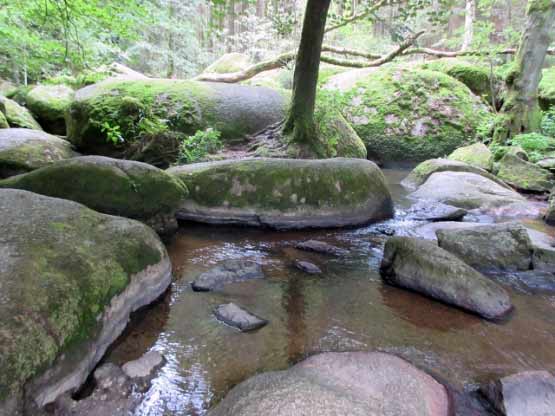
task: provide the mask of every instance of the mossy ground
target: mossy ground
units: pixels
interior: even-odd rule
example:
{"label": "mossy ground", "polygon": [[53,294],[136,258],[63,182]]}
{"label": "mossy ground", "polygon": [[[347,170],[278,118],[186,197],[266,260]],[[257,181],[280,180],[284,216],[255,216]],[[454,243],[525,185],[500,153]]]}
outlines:
{"label": "mossy ground", "polygon": [[384,161],[419,161],[446,155],[461,146],[476,140],[478,126],[491,117],[487,108],[465,85],[449,76],[435,71],[400,68],[382,68],[357,83],[355,87],[344,95],[347,104],[344,110],[346,117],[366,145],[370,157],[376,157]]}

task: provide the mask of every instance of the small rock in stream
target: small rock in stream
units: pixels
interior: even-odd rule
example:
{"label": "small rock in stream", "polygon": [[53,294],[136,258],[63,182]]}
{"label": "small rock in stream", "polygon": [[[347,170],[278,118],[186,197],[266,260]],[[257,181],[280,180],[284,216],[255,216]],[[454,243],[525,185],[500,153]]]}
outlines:
{"label": "small rock in stream", "polygon": [[322,271],[319,267],[312,263],[307,261],[297,260],[296,260],[294,264],[296,268],[307,273],[312,274],[318,274],[322,273]]}
{"label": "small rock in stream", "polygon": [[468,212],[467,210],[439,202],[431,201],[419,201],[411,207],[407,215],[407,219],[419,221],[430,221],[434,222],[439,221],[460,221]]}
{"label": "small rock in stream", "polygon": [[348,254],[348,250],[334,246],[328,243],[320,241],[314,240],[308,240],[303,242],[299,243],[295,246],[297,249],[319,253],[337,256],[343,256]]}
{"label": "small rock in stream", "polygon": [[149,351],[138,359],[125,363],[122,367],[123,372],[131,379],[140,379],[142,380],[151,378],[154,373],[165,363],[165,359],[163,355],[156,351]]}
{"label": "small rock in stream", "polygon": [[261,265],[254,261],[248,260],[241,259],[237,260],[228,260],[205,272],[198,276],[196,280],[192,284],[193,291],[209,291],[227,284],[231,283],[264,278],[264,274]]}
{"label": "small rock in stream", "polygon": [[548,371],[527,371],[504,377],[485,386],[481,390],[484,395],[501,415],[506,416],[555,416],[555,378]]}
{"label": "small rock in stream", "polygon": [[267,320],[257,317],[244,309],[233,303],[226,304],[222,304],[215,308],[214,313],[217,319],[244,332],[256,330],[268,324]]}

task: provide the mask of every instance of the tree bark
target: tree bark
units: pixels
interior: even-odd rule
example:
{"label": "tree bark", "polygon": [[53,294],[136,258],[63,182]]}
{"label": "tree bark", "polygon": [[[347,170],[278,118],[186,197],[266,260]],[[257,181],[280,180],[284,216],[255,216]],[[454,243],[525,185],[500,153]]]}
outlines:
{"label": "tree bark", "polygon": [[513,68],[507,79],[507,85],[508,89],[502,109],[503,117],[495,129],[494,138],[495,142],[502,143],[514,136],[522,133],[531,132],[539,130],[541,119],[541,113],[538,102],[537,92],[542,73],[542,69],[549,46],[553,40],[555,25],[555,0],[529,0],[526,15],[526,24],[515,59]]}
{"label": "tree bark", "polygon": [[475,0],[466,0],[466,4],[465,21],[463,41],[461,51],[466,51],[470,46],[472,42],[473,38],[473,28],[476,12],[476,4]]}
{"label": "tree bark", "polygon": [[315,103],[321,51],[325,30],[327,16],[331,0],[308,0],[305,12],[300,44],[296,59],[293,84],[293,92],[291,106],[283,131],[284,135],[290,136],[291,140],[301,147],[301,153],[313,151],[317,133],[314,118]]}

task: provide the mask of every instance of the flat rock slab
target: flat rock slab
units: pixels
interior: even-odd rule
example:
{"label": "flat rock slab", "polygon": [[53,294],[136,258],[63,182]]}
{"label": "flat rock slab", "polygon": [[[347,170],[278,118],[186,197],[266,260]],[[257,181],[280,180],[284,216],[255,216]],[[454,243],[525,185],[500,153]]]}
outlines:
{"label": "flat rock slab", "polygon": [[300,270],[309,274],[318,274],[322,273],[322,270],[316,265],[308,261],[296,260],[294,263],[295,267]]}
{"label": "flat rock slab", "polygon": [[515,374],[510,376],[504,377],[482,388],[481,391],[488,399],[497,411],[504,416],[555,416],[555,378],[548,371],[529,371]]}
{"label": "flat rock slab", "polygon": [[192,284],[193,291],[208,291],[220,288],[227,284],[255,279],[263,279],[265,276],[261,265],[255,261],[241,259],[237,260],[228,260],[209,270],[198,276],[196,280]]}
{"label": "flat rock slab", "polygon": [[350,352],[348,353],[324,353],[313,356],[285,371],[263,373],[255,376],[233,388],[222,402],[209,412],[209,416],[334,416],[341,415],[362,416],[448,416],[450,412],[450,402],[446,389],[433,378],[402,359],[392,355],[382,353]]}
{"label": "flat rock slab", "polygon": [[407,237],[391,237],[385,244],[384,255],[380,269],[381,276],[387,283],[415,291],[430,297],[477,314],[488,319],[498,319],[507,314],[512,308],[511,302],[507,293],[503,288],[474,269],[452,254],[429,241]]}
{"label": "flat rock slab", "polygon": [[308,240],[303,242],[302,242],[295,245],[296,248],[301,250],[329,255],[338,256],[346,256],[349,252],[348,250],[335,246],[325,242],[314,240]]}
{"label": "flat rock slab", "polygon": [[501,224],[482,225],[468,228],[440,229],[436,232],[439,246],[455,255],[473,267],[482,270],[493,270],[497,269],[509,271],[525,271],[532,268],[532,260],[533,248],[531,240],[525,227],[518,223],[505,223]]}
{"label": "flat rock slab", "polygon": [[229,303],[220,305],[214,309],[214,314],[217,319],[244,332],[252,331],[260,328],[268,324],[267,320],[257,317],[246,310],[233,303]]}
{"label": "flat rock slab", "polygon": [[165,359],[163,355],[156,351],[149,351],[138,359],[125,363],[122,367],[123,372],[131,379],[138,378],[143,379],[151,377],[155,372],[159,368],[165,363]]}
{"label": "flat rock slab", "polygon": [[419,221],[461,221],[468,212],[467,210],[438,202],[432,201],[419,201],[411,207],[407,214],[407,219]]}

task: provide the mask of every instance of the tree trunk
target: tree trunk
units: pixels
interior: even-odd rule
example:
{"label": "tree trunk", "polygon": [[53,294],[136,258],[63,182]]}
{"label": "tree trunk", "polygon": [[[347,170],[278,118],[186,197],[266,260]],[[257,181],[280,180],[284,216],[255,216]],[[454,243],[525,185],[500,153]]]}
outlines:
{"label": "tree trunk", "polygon": [[463,41],[461,49],[462,51],[466,51],[470,46],[472,42],[473,38],[473,28],[476,12],[476,0],[466,0],[465,24],[464,29],[464,34]]}
{"label": "tree trunk", "polygon": [[504,115],[494,134],[494,140],[501,143],[514,136],[522,133],[531,132],[539,130],[541,121],[541,113],[538,102],[537,92],[542,73],[542,69],[549,46],[553,40],[555,21],[555,0],[529,0],[526,16],[526,24],[515,59],[514,66],[510,74],[507,78],[507,84],[508,90],[502,110]]}
{"label": "tree trunk", "polygon": [[292,102],[288,117],[285,123],[283,133],[291,136],[291,140],[299,145],[301,149],[312,150],[317,140],[317,134],[314,117],[315,102],[321,51],[324,35],[327,16],[331,0],[308,0],[305,12],[300,44],[296,59],[294,76]]}

